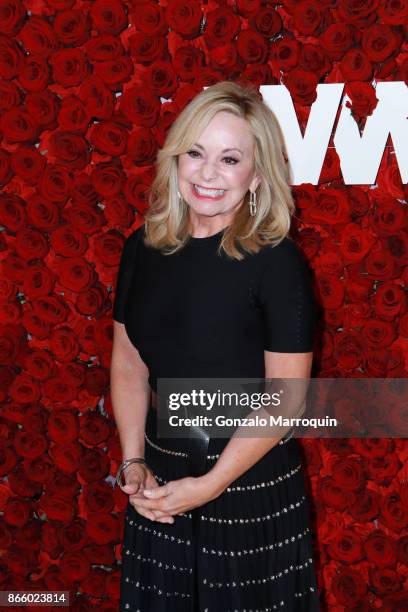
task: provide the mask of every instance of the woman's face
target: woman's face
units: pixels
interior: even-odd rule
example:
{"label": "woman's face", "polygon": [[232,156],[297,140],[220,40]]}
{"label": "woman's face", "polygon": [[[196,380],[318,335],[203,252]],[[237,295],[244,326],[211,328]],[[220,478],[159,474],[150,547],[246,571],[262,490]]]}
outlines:
{"label": "woman's face", "polygon": [[255,175],[255,167],[254,156],[255,144],[253,136],[245,120],[229,112],[223,111],[217,113],[209,123],[193,146],[185,153],[178,156],[178,181],[180,193],[189,206],[190,214],[194,216],[211,218],[220,215],[228,224],[242,203],[248,190],[255,191],[261,180]]}

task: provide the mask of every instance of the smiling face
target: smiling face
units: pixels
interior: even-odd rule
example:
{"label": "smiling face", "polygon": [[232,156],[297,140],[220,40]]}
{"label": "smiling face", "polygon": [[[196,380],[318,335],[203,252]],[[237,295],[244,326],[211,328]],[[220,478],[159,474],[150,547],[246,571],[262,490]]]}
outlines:
{"label": "smiling face", "polygon": [[208,124],[192,147],[178,158],[178,183],[180,193],[189,206],[190,218],[193,223],[210,224],[215,220],[222,223],[223,227],[230,223],[236,211],[241,205],[248,190],[255,191],[260,182],[255,173],[255,163],[254,159],[255,141],[248,125],[245,120],[229,112],[221,111],[216,114]]}

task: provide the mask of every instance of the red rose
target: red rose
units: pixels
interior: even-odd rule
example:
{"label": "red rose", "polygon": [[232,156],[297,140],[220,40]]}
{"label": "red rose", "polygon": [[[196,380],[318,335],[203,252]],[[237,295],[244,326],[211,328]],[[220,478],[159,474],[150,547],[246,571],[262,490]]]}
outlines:
{"label": "red rose", "polygon": [[80,422],[80,436],[87,445],[92,446],[98,445],[109,437],[110,433],[110,428],[105,418],[93,411],[81,417]]}
{"label": "red rose", "polygon": [[345,289],[342,281],[334,277],[330,274],[320,273],[317,279],[317,289],[321,305],[326,309],[335,309],[341,306],[344,300]]}
{"label": "red rose", "polygon": [[99,200],[98,194],[93,185],[89,175],[84,173],[85,174],[77,174],[76,176],[74,185],[72,191],[72,197],[73,201],[77,203],[82,204],[93,206],[97,204]]}
{"label": "red rose", "polygon": [[130,57],[126,55],[124,55],[116,59],[95,64],[94,69],[94,73],[99,76],[106,83],[108,87],[114,91],[120,88],[121,85],[129,80],[134,71],[133,63]]}
{"label": "red rose", "polygon": [[84,579],[89,573],[91,569],[89,562],[80,551],[72,551],[63,555],[60,561],[60,568],[63,575],[67,577],[71,581],[79,581]]}
{"label": "red rose", "polygon": [[23,373],[16,376],[10,388],[10,394],[13,400],[17,402],[24,404],[28,404],[32,402],[35,402],[40,399],[41,393],[37,381],[33,380],[28,374]]}
{"label": "red rose", "polygon": [[129,135],[127,145],[127,157],[137,166],[142,166],[152,164],[155,160],[158,148],[158,144],[152,131],[147,128],[140,127],[133,130],[131,134]]}
{"label": "red rose", "polygon": [[322,11],[318,2],[314,0],[304,0],[304,1],[296,5],[293,17],[293,28],[299,33],[306,35],[313,35],[320,27],[322,19]]}
{"label": "red rose", "polygon": [[334,559],[343,563],[350,564],[356,563],[365,557],[361,539],[356,532],[349,528],[345,528],[338,535],[329,542],[327,549],[328,554]]}
{"label": "red rose", "polygon": [[339,365],[347,369],[351,369],[359,367],[361,363],[366,350],[366,343],[359,333],[353,330],[343,330],[336,335],[334,339],[334,356],[337,360]]}
{"label": "red rose", "polygon": [[114,101],[113,94],[105,84],[100,77],[96,75],[93,75],[87,78],[81,86],[79,92],[79,96],[83,102],[90,116],[99,120],[110,119],[113,113],[114,107]]}
{"label": "red rose", "polygon": [[57,14],[53,24],[55,33],[60,41],[65,45],[75,47],[83,45],[87,41],[90,36],[91,20],[88,14],[78,9],[73,9],[60,12]]}
{"label": "red rose", "polygon": [[114,507],[114,503],[113,490],[111,485],[104,481],[105,482],[98,482],[90,484],[84,486],[83,493],[83,500],[87,513],[92,512],[111,512]]}
{"label": "red rose", "polygon": [[373,68],[367,57],[361,49],[354,48],[347,51],[340,63],[339,67],[343,76],[346,81],[368,81],[372,78]]}
{"label": "red rose", "polygon": [[[109,381],[109,376],[107,371],[104,367],[95,366],[86,369],[84,386],[86,390],[90,395],[98,397],[106,391]],[[103,327],[101,330],[101,338],[104,333]],[[107,318],[106,323],[108,327],[109,321]],[[100,342],[103,342],[102,337]]]}
{"label": "red rose", "polygon": [[80,257],[75,258],[65,258],[60,260],[55,263],[55,270],[61,285],[75,292],[79,292],[87,289],[96,281],[96,274],[93,267],[87,261]]}
{"label": "red rose", "polygon": [[406,297],[403,288],[399,285],[390,281],[388,281],[381,284],[377,289],[373,301],[374,309],[380,316],[390,320],[394,319],[398,315],[406,311]]}
{"label": "red rose", "polygon": [[374,242],[374,238],[365,231],[363,231],[359,225],[353,223],[349,223],[344,226],[339,246],[341,255],[346,264],[351,263],[357,263],[363,260],[364,258],[369,252],[373,246]]}
{"label": "red rose", "polygon": [[165,17],[168,24],[172,30],[185,37],[194,37],[198,35],[200,31],[200,27],[202,16],[201,4],[189,2],[188,0],[169,0],[166,7]]}
{"label": "red rose", "polygon": [[273,76],[269,64],[253,64],[247,66],[241,74],[240,77],[240,81],[245,82],[253,83],[258,90],[264,83],[274,84],[278,84],[278,80]]}
{"label": "red rose", "polygon": [[38,433],[45,434],[46,430],[46,424],[48,417],[48,412],[42,407],[38,405],[34,405],[27,408],[24,413],[23,422],[22,420],[23,429],[28,433]]}
{"label": "red rose", "polygon": [[383,62],[391,56],[398,48],[401,44],[402,40],[389,26],[377,23],[364,30],[362,34],[362,48],[370,61],[373,62]]}
{"label": "red rose", "polygon": [[146,77],[149,89],[154,95],[169,98],[176,90],[178,86],[176,75],[172,65],[169,62],[160,60],[149,66],[146,72]]}
{"label": "red rose", "polygon": [[363,334],[367,341],[376,348],[383,348],[390,345],[397,337],[397,330],[394,323],[372,319],[364,323],[363,328]]}
{"label": "red rose", "polygon": [[373,200],[375,208],[371,217],[371,223],[376,233],[377,234],[390,235],[394,234],[406,227],[406,215],[403,207],[392,198],[382,193],[381,196],[377,197],[373,196]]}
{"label": "red rose", "polygon": [[44,521],[41,532],[41,544],[42,548],[52,559],[56,559],[61,554],[62,550],[58,537],[58,533],[60,529],[60,525],[57,523],[53,523],[49,521]]}
{"label": "red rose", "polygon": [[0,35],[0,77],[10,80],[19,74],[24,58],[23,52],[19,45],[13,40],[1,34]]}
{"label": "red rose", "polygon": [[383,281],[395,278],[398,274],[398,270],[395,262],[390,253],[385,250],[381,243],[378,244],[367,256],[365,260],[365,267],[368,277],[370,277],[374,280],[379,280]]}
{"label": "red rose", "polygon": [[78,470],[84,453],[83,448],[78,442],[74,441],[62,444],[56,444],[49,449],[49,454],[58,469],[67,474],[73,474]]}
{"label": "red rose", "polygon": [[59,532],[58,536],[61,544],[64,550],[74,551],[82,549],[86,544],[88,539],[86,536],[85,527],[86,524],[84,519],[76,519],[71,523],[62,527]]}
{"label": "red rose", "polygon": [[402,466],[396,453],[388,453],[383,457],[371,459],[368,464],[368,472],[372,479],[378,484],[384,486],[389,486]]}
{"label": "red rose", "polygon": [[19,105],[21,101],[21,90],[17,86],[15,82],[11,81],[7,81],[0,78],[0,112],[3,113],[3,112]]}
{"label": "red rose", "polygon": [[390,25],[396,25],[398,26],[404,23],[408,17],[408,4],[405,0],[401,0],[396,2],[392,0],[386,0],[379,3],[378,9],[377,9],[382,21]]}
{"label": "red rose", "polygon": [[[68,384],[75,388],[79,388],[83,385],[85,378],[85,372],[88,366],[75,362],[65,364],[61,364],[59,371],[64,380],[66,380]],[[80,339],[78,335],[76,336]]]}
{"label": "red rose", "polygon": [[22,323],[27,331],[31,335],[37,339],[44,339],[48,337],[50,330],[50,325],[41,319],[35,312],[31,311],[25,311],[22,316]]}
{"label": "red rose", "polygon": [[13,171],[11,165],[11,156],[8,152],[4,150],[0,150],[0,185],[6,185],[10,180],[13,175]]}
{"label": "red rose", "polygon": [[375,90],[370,83],[358,82],[354,82],[346,84],[345,93],[351,98],[351,104],[347,101],[346,106],[352,110],[353,115],[359,119],[371,115],[376,107],[378,102],[376,95]]}
{"label": "red rose", "polygon": [[338,224],[343,225],[350,221],[350,206],[348,200],[346,191],[329,187],[320,190],[317,195],[317,201],[316,205],[305,211],[304,218],[308,222],[332,226]]}
{"label": "red rose", "polygon": [[100,261],[103,266],[115,267],[119,264],[120,258],[120,253],[123,246],[123,237],[115,230],[111,230],[97,237],[94,244],[95,250],[98,256],[98,261]]}
{"label": "red rose", "polygon": [[391,197],[399,199],[404,199],[404,187],[401,181],[401,175],[395,157],[390,157],[388,165],[379,173],[377,181],[379,189],[386,191]]}
{"label": "red rose", "polygon": [[35,57],[31,55],[26,57],[25,57],[22,63],[18,77],[19,82],[22,88],[26,91],[36,92],[41,91],[46,88],[50,79],[50,69],[46,59],[40,56]]}
{"label": "red rose", "polygon": [[40,177],[43,173],[46,165],[46,158],[40,154],[37,148],[26,146],[20,146],[14,150],[11,156],[11,166],[16,175],[25,182],[31,185],[36,185],[38,182]]}
{"label": "red rose", "polygon": [[117,196],[105,201],[104,215],[108,223],[113,226],[121,226],[128,229],[133,223],[134,219],[134,214],[131,207],[123,194],[118,194]]}
{"label": "red rose", "polygon": [[0,223],[9,229],[13,232],[17,232],[25,227],[27,223],[27,216],[23,200],[16,195],[9,193],[0,193]]}
{"label": "red rose", "polygon": [[101,122],[94,125],[90,137],[90,141],[94,148],[104,154],[115,156],[119,156],[123,154],[126,148],[127,138],[127,131],[121,126],[111,121],[106,122]]}
{"label": "red rose", "polygon": [[96,206],[92,206],[80,203],[75,203],[64,212],[65,218],[67,222],[85,234],[92,235],[99,231],[104,224],[105,223],[102,211]]}
{"label": "red rose", "polygon": [[105,163],[98,163],[91,175],[91,179],[94,186],[98,193],[103,197],[112,197],[120,192],[125,180],[125,174],[120,164],[113,162],[107,162]]}
{"label": "red rose", "polygon": [[21,28],[27,13],[24,4],[19,0],[3,0],[1,13],[0,14],[0,31],[8,36],[15,36]]}
{"label": "red rose", "polygon": [[39,186],[41,194],[50,201],[55,202],[65,202],[69,196],[72,184],[72,179],[68,169],[67,169],[62,166],[51,164],[47,164],[45,171],[40,180]]}
{"label": "red rose", "polygon": [[396,490],[386,495],[382,502],[380,521],[388,528],[398,533],[404,528],[406,528],[408,518],[406,506],[404,503],[398,490]]}
{"label": "red rose", "polygon": [[[325,52],[320,46],[312,44],[304,44],[302,46],[299,61],[299,66],[305,70],[309,70],[316,74],[320,78],[325,77],[323,76],[331,70],[331,63]],[[340,178],[340,173],[337,177]],[[328,152],[332,150],[329,148]]]}
{"label": "red rose", "polygon": [[353,440],[353,445],[356,452],[364,457],[369,459],[373,459],[377,457],[384,457],[388,452],[393,452],[394,448],[394,442],[391,440],[383,438],[381,439],[376,439],[362,438]]}
{"label": "red rose", "polygon": [[30,93],[26,96],[25,105],[28,112],[36,124],[43,129],[52,130],[57,127],[57,116],[60,105],[60,100],[55,94],[48,91],[40,91],[42,92]]}
{"label": "red rose", "polygon": [[32,117],[23,107],[15,108],[8,111],[4,112],[0,118],[0,128],[6,140],[7,140],[11,143],[26,142],[33,145],[37,140],[37,126]]}
{"label": "red rose", "polygon": [[328,148],[326,152],[322,169],[320,175],[319,180],[319,184],[328,183],[336,180],[340,180],[341,178],[340,160],[337,153],[334,149]]}
{"label": "red rose", "polygon": [[182,81],[187,81],[191,82],[199,73],[205,62],[204,54],[202,50],[192,46],[179,46],[175,51],[175,52],[172,64],[176,73]]}
{"label": "red rose", "polygon": [[398,562],[408,566],[408,535],[407,535],[400,537],[397,543],[397,554]]}
{"label": "red rose", "polygon": [[88,245],[87,238],[77,229],[68,225],[61,225],[53,231],[50,238],[51,246],[55,253],[67,257],[78,257],[86,252]]}
{"label": "red rose", "polygon": [[86,449],[79,470],[80,477],[87,482],[95,482],[106,477],[109,473],[110,462],[106,453],[102,449],[96,448],[94,449]]}
{"label": "red rose", "polygon": [[370,583],[372,587],[378,595],[386,595],[400,590],[404,581],[403,577],[395,571],[387,568],[380,569],[370,569],[369,575]]}
{"label": "red rose", "polygon": [[237,0],[236,5],[238,13],[243,16],[247,18],[255,14],[260,10],[261,6],[260,0]]}
{"label": "red rose", "polygon": [[118,35],[128,26],[128,21],[124,6],[119,0],[97,0],[91,4],[90,14],[94,27],[100,34],[107,34]]}
{"label": "red rose", "polygon": [[135,207],[140,214],[144,214],[148,208],[148,193],[149,187],[148,183],[144,182],[142,177],[137,176],[128,175],[124,189],[124,194],[128,202]]}
{"label": "red rose", "polygon": [[51,413],[47,423],[47,427],[48,435],[53,442],[62,443],[72,442],[78,438],[79,427],[78,418],[74,413],[68,410],[60,410]]}
{"label": "red rose", "polygon": [[209,49],[208,53],[208,57],[209,65],[216,70],[222,71],[223,73],[230,72],[236,70],[236,66],[238,57],[236,45],[229,43],[223,46],[219,46]]}
{"label": "red rose", "polygon": [[350,457],[342,457],[344,458],[335,459],[332,464],[331,469],[333,476],[333,482],[337,485],[349,491],[354,491],[360,489],[366,485],[366,481],[367,479],[360,461]]}
{"label": "red rose", "polygon": [[126,52],[119,38],[110,34],[103,35],[92,37],[86,44],[85,48],[89,59],[96,62],[103,61],[113,60],[118,58]]}
{"label": "red rose", "polygon": [[165,47],[165,37],[156,37],[140,32],[135,32],[129,39],[129,48],[131,56],[136,63],[140,63],[146,65],[163,58]]}
{"label": "red rose", "polygon": [[38,433],[22,431],[18,431],[14,439],[14,446],[18,454],[25,458],[32,459],[39,457],[45,453],[49,444],[45,436]]}
{"label": "red rose", "polygon": [[319,38],[319,42],[332,59],[339,61],[343,57],[345,53],[353,44],[353,31],[351,27],[344,23],[333,23],[327,28]]}
{"label": "red rose", "polygon": [[55,471],[55,467],[52,462],[47,455],[36,458],[32,460],[27,460],[23,461],[23,466],[24,472],[27,478],[31,480],[39,483],[44,484],[49,481]]}
{"label": "red rose", "polygon": [[120,105],[120,109],[129,120],[138,126],[145,127],[152,127],[155,125],[160,114],[160,109],[161,105],[158,97],[151,95],[148,91],[144,91],[138,86],[134,86],[126,91],[121,98]]}
{"label": "red rose", "polygon": [[316,89],[318,82],[317,76],[313,73],[299,68],[296,68],[288,73],[284,79],[284,83],[288,89],[294,101],[303,105],[311,105],[316,100],[317,94]]}
{"label": "red rose", "polygon": [[143,8],[143,10],[133,10],[132,15],[132,22],[136,29],[150,35],[165,36],[168,30],[168,27],[165,20],[164,7],[148,2]]}
{"label": "red rose", "polygon": [[337,15],[336,21],[350,23],[357,27],[363,27],[368,25],[374,21],[377,17],[376,12],[379,4],[378,0],[369,0],[363,3],[358,0],[343,0],[335,11]]}
{"label": "red rose", "polygon": [[91,564],[95,565],[99,564],[108,565],[113,565],[115,561],[113,547],[108,544],[104,545],[91,544],[86,546],[82,549],[83,553],[90,562]]}
{"label": "red rose", "polygon": [[33,349],[25,356],[24,365],[29,375],[38,380],[46,380],[55,373],[55,364],[52,355],[47,351],[39,349]]}
{"label": "red rose", "polygon": [[86,578],[80,582],[79,589],[80,587],[81,592],[88,596],[92,597],[96,597],[100,598],[105,596],[105,588],[108,572],[98,567],[94,567],[96,568],[91,568],[90,572]]}
{"label": "red rose", "polygon": [[[17,462],[17,457],[11,443],[9,443],[5,440],[0,440],[0,476],[2,477],[6,475],[12,471],[15,466]],[[7,418],[7,416],[4,417]]]}
{"label": "red rose", "polygon": [[241,23],[239,17],[234,13],[230,7],[223,6],[209,12],[206,17],[206,22],[204,32],[204,39],[209,47],[222,46],[233,41],[240,29]]}
{"label": "red rose", "polygon": [[79,49],[72,48],[59,50],[51,56],[50,61],[53,71],[54,80],[64,87],[71,87],[80,85],[84,81],[88,74],[89,70],[89,66],[85,54]]}
{"label": "red rose", "polygon": [[55,280],[48,268],[45,268],[43,264],[37,263],[29,265],[23,283],[23,293],[31,299],[35,299],[40,296],[47,296],[53,289]]}
{"label": "red rose", "polygon": [[14,467],[13,471],[9,472],[7,476],[8,478],[8,484],[12,492],[21,497],[32,497],[41,495],[42,491],[42,485],[28,479],[25,474],[22,462],[20,462]]}
{"label": "red rose", "polygon": [[48,295],[37,299],[32,303],[35,314],[39,315],[44,322],[53,325],[64,322],[68,315],[68,309],[65,302],[57,296]]}
{"label": "red rose", "polygon": [[3,517],[6,523],[20,528],[24,526],[30,518],[32,510],[28,501],[18,497],[9,497],[6,503]]}
{"label": "red rose", "polygon": [[38,194],[35,194],[27,199],[27,213],[29,221],[39,229],[47,232],[56,229],[60,222],[59,210],[57,205],[47,200],[42,196]]}
{"label": "red rose", "polygon": [[54,156],[57,163],[65,164],[69,169],[82,169],[87,166],[90,160],[90,154],[89,143],[81,136],[73,133],[62,131],[58,131],[51,134],[49,145],[50,154]]}
{"label": "red rose", "polygon": [[270,57],[272,64],[277,72],[281,71],[288,72],[296,66],[297,66],[299,61],[300,47],[299,42],[294,39],[288,38],[283,38],[272,43],[270,47]]}
{"label": "red rose", "polygon": [[240,56],[245,63],[262,63],[267,60],[268,52],[268,46],[267,42],[263,36],[254,30],[248,29],[241,32],[238,36],[236,43],[238,52]]}
{"label": "red rose", "polygon": [[280,32],[282,28],[282,18],[275,8],[271,6],[266,6],[259,9],[250,21],[252,27],[269,40]]}
{"label": "red rose", "polygon": [[353,496],[348,492],[333,483],[332,477],[319,478],[317,489],[318,497],[324,505],[339,511],[344,511],[353,501]]}
{"label": "red rose", "polygon": [[345,606],[349,611],[354,606],[360,602],[367,592],[367,585],[360,573],[350,568],[345,567],[341,567],[333,577],[331,583],[331,590],[336,600],[339,604]]}
{"label": "red rose", "polygon": [[35,15],[31,15],[30,18],[23,27],[18,37],[22,42],[25,50],[32,54],[46,58],[52,55],[58,48],[58,43],[54,29],[46,18]]}
{"label": "red rose", "polygon": [[110,513],[90,513],[88,517],[87,527],[86,528],[88,536],[94,541],[99,544],[117,543],[119,540],[120,528],[118,519]]}
{"label": "red rose", "polygon": [[397,551],[396,546],[392,538],[383,531],[379,529],[370,533],[369,535],[364,543],[364,548],[366,553],[367,559],[377,567],[395,566],[397,558]]}
{"label": "red rose", "polygon": [[49,248],[46,236],[33,228],[24,230],[17,236],[15,243],[15,247],[17,254],[27,260],[38,259],[42,259],[47,255]]}
{"label": "red rose", "polygon": [[349,510],[350,513],[357,522],[364,523],[374,520],[378,517],[380,510],[380,498],[377,492],[370,489],[366,489],[363,491],[358,493],[356,498]]}

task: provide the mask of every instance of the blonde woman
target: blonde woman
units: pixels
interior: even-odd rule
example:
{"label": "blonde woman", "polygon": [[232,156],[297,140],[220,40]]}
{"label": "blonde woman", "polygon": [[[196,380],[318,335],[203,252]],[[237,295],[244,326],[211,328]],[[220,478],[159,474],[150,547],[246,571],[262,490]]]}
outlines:
{"label": "blonde woman", "polygon": [[143,226],[131,234],[125,242],[117,280],[113,314],[114,332],[111,372],[112,401],[123,453],[124,490],[129,496],[125,520],[120,609],[143,612],[314,611],[319,609],[312,554],[308,501],[305,491],[298,444],[294,437],[210,439],[209,444],[156,436],[156,395],[158,378],[310,378],[316,307],[307,268],[298,248],[288,236],[294,206],[290,191],[282,137],[275,118],[256,90],[227,81],[208,87],[191,101],[173,124],[157,159],[157,171],[150,195],[150,208]]}

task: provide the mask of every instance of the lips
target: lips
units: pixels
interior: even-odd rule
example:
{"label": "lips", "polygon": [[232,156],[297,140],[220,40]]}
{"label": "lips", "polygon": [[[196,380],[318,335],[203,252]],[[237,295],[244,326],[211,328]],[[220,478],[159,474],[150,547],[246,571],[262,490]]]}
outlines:
{"label": "lips", "polygon": [[[191,187],[192,192],[196,198],[201,199],[216,201],[217,201],[223,198],[226,190],[222,190],[223,192],[222,194],[216,195],[203,194],[198,192],[195,184],[192,184]],[[221,189],[219,189],[211,188],[211,191],[221,191]],[[204,189],[207,189],[203,186],[198,185],[196,186],[201,187]]]}

